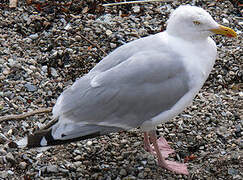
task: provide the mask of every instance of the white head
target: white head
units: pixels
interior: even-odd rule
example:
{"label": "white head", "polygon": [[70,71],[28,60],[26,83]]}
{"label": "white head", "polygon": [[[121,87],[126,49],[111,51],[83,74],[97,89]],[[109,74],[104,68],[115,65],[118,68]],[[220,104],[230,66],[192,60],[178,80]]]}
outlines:
{"label": "white head", "polygon": [[231,29],[220,25],[211,17],[211,15],[201,8],[194,6],[186,5],[182,5],[176,9],[171,15],[168,21],[166,32],[171,35],[176,36],[177,36],[186,40],[200,39],[204,39],[208,37],[213,34],[222,34],[231,37],[236,37],[236,33]]}

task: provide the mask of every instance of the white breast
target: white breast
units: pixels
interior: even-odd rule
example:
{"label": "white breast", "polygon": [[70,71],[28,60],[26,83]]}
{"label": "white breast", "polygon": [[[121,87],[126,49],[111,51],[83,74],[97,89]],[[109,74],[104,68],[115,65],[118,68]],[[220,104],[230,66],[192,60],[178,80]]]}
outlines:
{"label": "white breast", "polygon": [[[169,110],[165,111],[148,121],[145,121],[141,127],[143,131],[148,131],[152,129],[155,129],[157,125],[170,120],[176,116],[184,110],[186,106],[187,106],[191,103],[193,99],[202,87],[213,67],[216,57],[217,49],[216,51],[216,46],[214,42],[210,37],[205,42],[201,42],[196,44],[191,43],[187,43],[183,41],[174,41],[178,43],[172,44],[171,45],[172,50],[180,53],[183,58],[184,64],[189,76],[189,85],[190,91],[186,94]],[[171,42],[173,42],[173,39],[167,39]]]}

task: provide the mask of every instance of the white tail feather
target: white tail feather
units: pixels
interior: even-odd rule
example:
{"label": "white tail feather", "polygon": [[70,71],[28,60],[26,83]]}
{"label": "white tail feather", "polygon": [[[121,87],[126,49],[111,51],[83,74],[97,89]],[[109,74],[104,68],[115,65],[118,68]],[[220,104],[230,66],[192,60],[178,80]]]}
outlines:
{"label": "white tail feather", "polygon": [[17,147],[23,148],[27,146],[27,141],[28,143],[27,138],[28,137],[25,137],[23,138],[16,142],[16,144],[19,146]]}

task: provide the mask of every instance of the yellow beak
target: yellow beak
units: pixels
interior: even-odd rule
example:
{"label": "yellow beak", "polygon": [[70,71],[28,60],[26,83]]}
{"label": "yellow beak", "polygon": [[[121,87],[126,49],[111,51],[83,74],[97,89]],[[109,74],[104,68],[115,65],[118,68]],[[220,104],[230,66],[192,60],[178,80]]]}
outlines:
{"label": "yellow beak", "polygon": [[220,34],[228,37],[237,37],[237,33],[232,29],[231,28],[220,25],[219,26],[219,27],[215,29],[210,29],[210,31],[216,34]]}

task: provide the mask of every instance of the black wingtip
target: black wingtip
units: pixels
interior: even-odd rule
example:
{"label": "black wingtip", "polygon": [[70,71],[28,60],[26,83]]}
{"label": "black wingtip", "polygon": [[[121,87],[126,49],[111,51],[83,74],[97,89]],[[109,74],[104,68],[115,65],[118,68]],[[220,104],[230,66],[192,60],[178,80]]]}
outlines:
{"label": "black wingtip", "polygon": [[51,146],[60,145],[77,141],[93,138],[101,135],[100,132],[96,132],[91,134],[75,138],[62,140],[55,140],[52,135],[52,129],[48,129],[48,130],[39,131],[32,135],[28,135],[27,137],[23,138],[19,141],[17,142],[13,142],[9,144],[12,147],[16,148],[16,147],[21,148],[28,147],[26,148],[31,148],[42,147]]}

